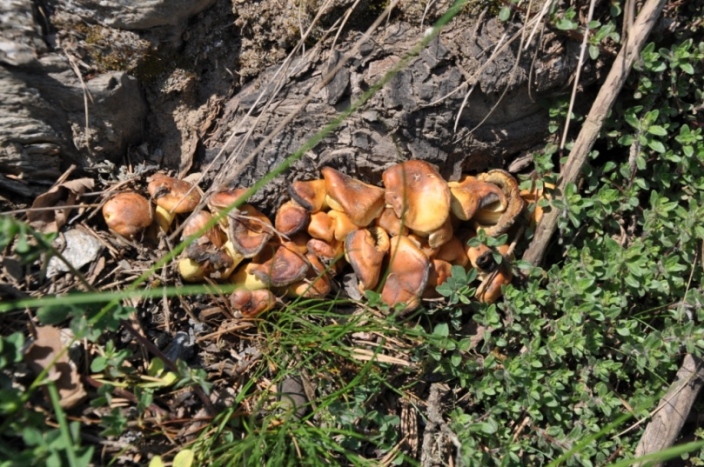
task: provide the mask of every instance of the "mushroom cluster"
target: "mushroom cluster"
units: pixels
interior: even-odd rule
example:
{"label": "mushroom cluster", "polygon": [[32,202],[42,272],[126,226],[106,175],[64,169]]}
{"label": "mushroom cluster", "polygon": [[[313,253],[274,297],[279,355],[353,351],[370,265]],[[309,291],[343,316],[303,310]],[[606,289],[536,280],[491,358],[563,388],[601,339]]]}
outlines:
{"label": "mushroom cluster", "polygon": [[[456,182],[446,182],[432,165],[422,160],[411,160],[393,166],[382,173],[383,188],[368,184],[328,167],[321,169],[322,179],[293,182],[289,187],[290,200],[283,203],[272,221],[251,204],[242,204],[236,209],[229,209],[239,202],[246,190],[236,189],[215,193],[207,201],[208,209],[189,216],[183,225],[182,238],[203,230],[216,214],[229,210],[220,220],[186,248],[178,262],[178,269],[184,281],[228,281],[238,286],[230,298],[230,303],[246,317],[253,317],[274,307],[278,297],[324,297],[332,290],[334,277],[350,265],[358,282],[358,291],[377,290],[387,305],[409,311],[419,306],[421,299],[437,297],[436,288],[450,276],[452,267],[476,268],[482,281],[475,298],[483,302],[493,302],[500,297],[502,286],[511,280],[511,270],[504,260],[498,265],[494,260],[494,251],[485,245],[467,246],[480,228],[489,236],[497,236],[507,232],[521,216],[527,203],[537,201],[543,193],[520,191],[516,179],[504,170],[496,169],[474,176],[467,176]],[[141,195],[131,192],[118,193],[104,204],[103,213],[108,227],[119,235],[131,238],[155,221],[163,232],[168,232],[176,215],[195,211],[203,196],[196,185],[157,173],[149,181],[148,190],[155,208]],[[130,205],[127,216],[115,215],[123,205]],[[501,246],[497,252],[505,257],[509,250]]]}

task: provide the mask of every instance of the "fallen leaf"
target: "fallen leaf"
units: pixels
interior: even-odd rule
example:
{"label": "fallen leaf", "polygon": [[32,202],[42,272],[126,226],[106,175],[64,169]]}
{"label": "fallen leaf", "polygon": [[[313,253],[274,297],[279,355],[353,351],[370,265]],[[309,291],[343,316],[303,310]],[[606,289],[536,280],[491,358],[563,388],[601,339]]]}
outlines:
{"label": "fallen leaf", "polygon": [[[38,196],[32,204],[32,208],[42,208],[68,206],[72,206],[76,204],[78,197],[86,191],[94,187],[94,180],[89,178],[82,178],[74,180],[57,183],[45,193]],[[65,208],[67,209],[30,210],[27,215],[30,225],[36,229],[44,233],[57,232],[65,225],[73,208]]]}
{"label": "fallen leaf", "polygon": [[80,403],[86,398],[87,394],[80,380],[80,376],[77,370],[69,361],[68,352],[64,352],[56,361],[52,367],[51,364],[64,347],[61,336],[62,330],[52,326],[42,326],[36,328],[36,337],[25,353],[25,361],[34,372],[38,374],[48,367],[47,378],[55,383],[60,395],[60,404],[62,408],[69,409]]}

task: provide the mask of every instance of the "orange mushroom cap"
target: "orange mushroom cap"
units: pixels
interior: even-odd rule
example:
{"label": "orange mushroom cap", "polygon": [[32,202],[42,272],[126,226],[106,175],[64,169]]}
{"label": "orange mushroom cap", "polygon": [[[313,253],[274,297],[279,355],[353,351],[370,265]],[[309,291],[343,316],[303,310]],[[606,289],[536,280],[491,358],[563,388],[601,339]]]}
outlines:
{"label": "orange mushroom cap", "polygon": [[327,193],[325,180],[321,179],[320,180],[302,181],[295,181],[289,186],[288,190],[290,197],[310,213],[315,213],[323,209]]}
{"label": "orange mushroom cap", "polygon": [[447,182],[451,192],[451,209],[453,214],[460,220],[466,221],[471,219],[480,208],[484,208],[494,203],[499,203],[501,209],[505,209],[507,202],[505,194],[500,187],[492,183],[483,182],[478,180],[475,177],[469,176],[458,182]]}
{"label": "orange mushroom cap", "polygon": [[403,225],[401,219],[397,216],[392,208],[386,207],[375,221],[376,225],[382,227],[390,236],[403,235],[407,235],[409,231],[407,226]]}
{"label": "orange mushroom cap", "polygon": [[383,172],[382,177],[386,188],[385,197],[386,203],[390,205],[398,217],[403,220],[405,225],[410,229],[428,234],[440,228],[446,221],[449,216],[451,200],[449,187],[439,174],[435,168],[425,161],[413,160],[395,165]]}
{"label": "orange mushroom cap", "polygon": [[304,280],[289,285],[286,292],[289,296],[309,298],[322,297],[326,296],[331,290],[331,283],[325,267],[319,259],[313,254],[308,253],[306,257],[311,266],[308,271]]}
{"label": "orange mushroom cap", "polygon": [[334,203],[330,205],[334,209],[343,211],[356,226],[367,227],[380,213],[384,207],[384,190],[380,188],[360,181],[342,173],[330,167],[324,167],[321,171],[326,183],[327,195]]}
{"label": "orange mushroom cap", "polygon": [[[190,216],[184,224],[182,235],[182,239],[186,238],[197,233],[207,225],[212,219],[212,215],[206,211],[201,211]],[[223,233],[216,225],[203,232],[199,239],[194,240],[197,243],[210,243],[219,248],[224,245]]]}
{"label": "orange mushroom cap", "polygon": [[266,289],[250,290],[243,288],[234,291],[230,296],[230,302],[233,308],[241,312],[244,317],[249,318],[255,317],[275,307],[276,303],[276,298],[272,292]]}
{"label": "orange mushroom cap", "polygon": [[354,231],[360,228],[355,223],[354,224],[346,213],[340,211],[330,210],[328,215],[332,221],[333,225],[334,239],[340,241],[345,241],[349,233]]}
{"label": "orange mushroom cap", "polygon": [[147,199],[135,192],[122,192],[116,194],[105,203],[102,208],[102,214],[109,229],[121,236],[128,238],[132,238],[151,224],[153,219],[153,214],[152,207]]}
{"label": "orange mushroom cap", "polygon": [[310,236],[330,243],[334,238],[334,225],[333,220],[326,212],[320,211],[310,215],[310,219],[307,231]]}
{"label": "orange mushroom cap", "polygon": [[361,291],[374,289],[378,283],[381,272],[383,261],[390,248],[390,242],[388,234],[381,228],[377,226],[373,226],[367,229],[361,229],[351,232],[347,237],[345,241],[345,255],[348,261],[352,266],[356,275],[359,280],[359,286]]}
{"label": "orange mushroom cap", "polygon": [[387,276],[381,294],[381,299],[389,306],[394,307],[400,303],[405,303],[404,311],[410,311],[420,304],[419,299],[427,284],[430,266],[430,262],[428,258],[412,240],[404,236],[397,236],[390,239],[390,259]]}
{"label": "orange mushroom cap", "polygon": [[148,185],[148,191],[155,203],[170,212],[178,214],[192,212],[199,204],[201,200],[201,195],[197,187],[190,183],[183,180],[179,180],[161,173],[156,173],[152,177]]}

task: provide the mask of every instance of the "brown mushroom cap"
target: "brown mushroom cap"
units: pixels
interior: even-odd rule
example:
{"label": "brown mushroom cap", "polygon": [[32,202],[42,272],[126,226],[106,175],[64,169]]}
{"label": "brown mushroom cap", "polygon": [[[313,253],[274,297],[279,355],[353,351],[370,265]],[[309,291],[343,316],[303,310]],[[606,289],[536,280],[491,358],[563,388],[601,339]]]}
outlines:
{"label": "brown mushroom cap", "polygon": [[429,271],[428,282],[424,292],[423,293],[423,298],[433,298],[441,296],[436,290],[437,287],[442,284],[451,276],[452,270],[452,263],[436,258],[431,260],[431,266]]}
{"label": "brown mushroom cap", "polygon": [[126,238],[132,238],[151,224],[153,219],[152,207],[148,200],[142,196],[134,192],[122,192],[116,194],[105,203],[102,208],[102,214],[109,229],[118,234]]}
{"label": "brown mushroom cap", "polygon": [[450,189],[434,167],[424,161],[412,160],[395,165],[388,169],[382,174],[383,182],[386,188],[385,197],[386,203],[391,206],[395,213],[409,229],[428,234],[440,228],[446,221],[449,216],[451,200]]}
{"label": "brown mushroom cap", "polygon": [[276,304],[276,298],[272,292],[266,289],[250,290],[244,288],[235,290],[230,297],[230,302],[233,308],[241,312],[244,317],[248,318],[252,318],[274,308]]}
{"label": "brown mushroom cap", "polygon": [[257,255],[272,237],[273,233],[273,227],[270,220],[262,213],[252,206],[248,204],[244,204],[237,210],[233,210],[227,215],[229,224],[228,233],[228,238],[237,250],[246,258],[251,258]]}
{"label": "brown mushroom cap", "polygon": [[407,235],[409,231],[407,227],[403,225],[401,219],[397,216],[392,208],[386,207],[375,221],[376,225],[382,227],[390,236]]}
{"label": "brown mushroom cap", "polygon": [[[212,194],[207,203],[210,210],[214,213],[219,213],[224,210],[236,205],[238,203],[244,203],[244,195],[248,189],[242,188],[237,188],[235,189],[220,191]],[[228,225],[228,216],[224,216],[220,218],[220,224],[227,228]]]}
{"label": "brown mushroom cap", "polygon": [[458,182],[447,182],[451,192],[451,209],[454,215],[460,220],[466,221],[471,219],[480,208],[484,208],[497,202],[503,211],[507,205],[506,195],[500,187],[492,183],[482,182],[471,176],[468,176]]}
{"label": "brown mushroom cap", "polygon": [[515,222],[520,215],[524,208],[526,203],[520,195],[520,190],[516,179],[507,172],[500,169],[494,169],[482,174],[479,174],[477,178],[481,181],[494,184],[501,188],[507,200],[507,206],[505,210],[501,210],[490,206],[478,210],[474,217],[476,224],[476,228],[483,228],[487,236],[496,236],[505,233]]}
{"label": "brown mushroom cap", "polygon": [[289,248],[282,244],[276,251],[270,260],[262,264],[252,264],[249,271],[256,276],[263,282],[274,287],[284,287],[301,280],[305,277],[309,267],[307,260],[293,248]]}
{"label": "brown mushroom cap", "polygon": [[472,266],[481,272],[490,272],[496,269],[497,265],[493,257],[493,250],[485,244],[480,244],[477,246],[467,246],[466,248],[467,256]]}
{"label": "brown mushroom cap", "polygon": [[461,241],[456,237],[452,237],[451,239],[440,247],[436,253],[434,259],[442,260],[448,262],[452,265],[459,265],[465,268],[469,262],[469,260],[465,247]]}
{"label": "brown mushroom cap", "polygon": [[201,200],[201,195],[197,187],[190,183],[185,181],[176,179],[161,173],[153,175],[148,185],[148,191],[155,203],[170,212],[178,214],[191,212],[196,209]]}
{"label": "brown mushroom cap", "polygon": [[430,262],[428,258],[412,240],[404,236],[397,236],[390,239],[390,259],[387,276],[381,294],[381,299],[389,306],[394,307],[400,303],[405,303],[404,311],[410,311],[420,304],[419,299],[426,287],[430,268]]}
{"label": "brown mushroom cap", "polygon": [[302,181],[295,181],[289,186],[288,190],[290,197],[310,213],[315,213],[321,210],[325,205],[325,200],[327,193],[325,180],[321,179],[320,180]]}
{"label": "brown mushroom cap", "polygon": [[[192,235],[196,234],[208,224],[212,219],[212,215],[206,211],[201,211],[192,215],[185,221],[182,233],[182,240]],[[225,241],[223,232],[216,226],[213,226],[201,234],[201,236],[194,241],[200,243],[210,243],[218,248],[222,247]]]}
{"label": "brown mushroom cap", "polygon": [[316,256],[324,264],[329,268],[330,272],[334,277],[344,266],[344,243],[339,241],[326,242],[319,239],[310,239],[307,244],[308,252]]}
{"label": "brown mushroom cap", "polygon": [[510,268],[504,265],[503,265],[497,270],[485,277],[486,280],[478,287],[475,296],[481,303],[493,303],[502,296],[502,286],[509,284],[513,277]]}
{"label": "brown mushroom cap", "polygon": [[320,260],[315,255],[308,253],[306,257],[311,266],[308,271],[304,280],[290,284],[287,288],[287,295],[294,297],[302,297],[307,298],[324,297],[330,292],[332,287],[329,276],[326,272],[326,268]]}
{"label": "brown mushroom cap", "polygon": [[326,183],[327,196],[333,201],[331,208],[342,211],[347,214],[351,221],[359,227],[367,227],[380,213],[384,207],[384,190],[378,187],[367,184],[342,173],[330,167],[325,167],[321,171]]}
{"label": "brown mushroom cap", "polygon": [[274,225],[277,231],[284,235],[291,235],[300,231],[306,228],[310,220],[310,216],[308,211],[293,201],[289,201],[282,204],[276,214]]}
{"label": "brown mushroom cap", "polygon": [[385,230],[377,226],[373,226],[366,229],[360,229],[349,233],[345,241],[345,256],[347,260],[352,266],[356,275],[359,280],[359,287],[361,291],[374,289],[378,283],[381,272],[383,261],[390,248],[390,242],[389,237]]}

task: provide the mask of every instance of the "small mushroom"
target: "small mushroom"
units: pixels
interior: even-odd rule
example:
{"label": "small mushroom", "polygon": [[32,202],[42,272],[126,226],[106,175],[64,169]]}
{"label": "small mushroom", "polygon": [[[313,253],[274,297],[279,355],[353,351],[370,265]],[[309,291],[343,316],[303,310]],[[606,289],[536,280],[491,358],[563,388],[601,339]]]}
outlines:
{"label": "small mushroom", "polygon": [[277,212],[275,218],[274,226],[279,233],[288,236],[305,229],[309,222],[310,216],[308,211],[293,201],[288,201],[283,203]]}
{"label": "small mushroom", "polygon": [[306,257],[311,266],[308,271],[304,280],[290,284],[287,288],[287,294],[292,297],[316,298],[326,296],[332,288],[330,279],[322,262],[314,255],[309,253]]}
{"label": "small mushroom", "polygon": [[438,248],[440,247],[450,240],[453,236],[454,231],[452,225],[450,217],[448,217],[441,227],[436,230],[432,232],[428,235],[428,245],[432,248]]}
{"label": "small mushroom", "polygon": [[310,236],[327,242],[333,241],[334,237],[334,222],[326,212],[321,211],[310,215],[310,220],[307,231]]}
{"label": "small mushroom", "polygon": [[251,258],[257,255],[272,237],[273,233],[273,227],[270,220],[266,216],[251,205],[245,204],[238,209],[231,211],[228,215],[228,238],[237,250],[246,258]]}
{"label": "small mushroom", "polygon": [[488,280],[480,285],[477,289],[475,296],[481,303],[495,303],[502,295],[502,287],[509,284],[512,279],[512,273],[508,267],[502,266],[488,276]]}
{"label": "small mushroom", "polygon": [[397,216],[392,208],[386,207],[375,221],[376,225],[382,227],[391,236],[404,235],[408,235],[408,228],[402,223],[401,219]]}
{"label": "small mushroom", "polygon": [[476,228],[483,228],[487,236],[497,236],[506,232],[515,222],[520,215],[526,203],[520,195],[520,190],[516,179],[507,172],[500,169],[494,169],[479,175],[477,180],[494,184],[501,188],[506,198],[507,202],[506,208],[502,210],[500,204],[497,203],[478,210],[474,217]]}
{"label": "small mushroom", "polygon": [[203,244],[194,242],[185,249],[184,255],[178,262],[179,273],[186,282],[199,282],[205,280],[206,278],[214,280],[224,280],[230,277],[232,273],[240,262],[244,259],[243,256],[234,250],[229,242],[225,244],[223,248],[217,248],[208,242]]}
{"label": "small mushroom", "polygon": [[234,309],[240,311],[245,318],[253,318],[261,314],[274,308],[276,304],[276,298],[272,292],[266,289],[250,290],[242,288],[243,289],[236,289],[230,296],[230,303]]}
{"label": "small mushroom", "polygon": [[498,204],[503,211],[507,205],[506,196],[500,187],[492,183],[483,182],[472,176],[468,176],[457,182],[447,182],[451,192],[451,208],[452,212],[459,220],[466,221],[471,219],[479,209],[484,208],[493,204]]}
{"label": "small mushroom", "polygon": [[496,269],[497,265],[493,257],[493,250],[483,243],[476,246],[467,246],[466,249],[467,256],[472,266],[481,272],[491,272]]}
{"label": "small mushroom", "polygon": [[196,209],[201,200],[201,195],[197,187],[188,182],[171,177],[161,173],[158,173],[152,176],[147,189],[155,204],[172,213],[178,214],[189,213]]}
{"label": "small mushroom", "polygon": [[441,227],[446,221],[449,216],[451,199],[449,187],[439,174],[435,168],[425,161],[413,160],[395,165],[383,172],[382,177],[386,188],[385,197],[386,203],[391,206],[398,218],[402,219],[404,224],[410,229],[427,235]]}
{"label": "small mushroom", "polygon": [[410,311],[420,305],[420,298],[427,285],[430,266],[430,262],[428,258],[412,240],[404,236],[398,236],[390,238],[390,258],[387,277],[382,290],[381,297],[382,301],[391,307],[395,307],[401,303],[405,304],[402,311]]}
{"label": "small mushroom", "polygon": [[556,186],[551,183],[547,183],[543,182],[543,188],[539,188],[538,186],[534,186],[529,190],[522,190],[520,193],[522,197],[529,207],[527,216],[531,226],[534,227],[540,222],[544,214],[544,210],[540,203],[541,200],[546,199],[551,199],[550,195],[545,193],[545,188],[552,190]]}
{"label": "small mushroom", "polygon": [[347,260],[352,266],[356,275],[359,280],[359,287],[360,291],[371,290],[375,288],[378,283],[382,268],[383,261],[390,248],[390,242],[389,237],[385,230],[377,226],[373,226],[366,229],[361,229],[351,232],[347,237],[345,241],[345,256]]}
{"label": "small mushroom", "polygon": [[321,211],[325,206],[325,200],[327,193],[325,180],[321,179],[320,180],[302,181],[295,181],[289,186],[288,190],[290,197],[311,214]]}
{"label": "small mushroom", "polygon": [[256,276],[263,282],[272,287],[285,287],[304,278],[309,267],[308,263],[305,258],[293,249],[281,244],[270,260],[262,264],[253,264],[249,271]]}
{"label": "small mushroom", "polygon": [[[212,219],[212,215],[206,211],[201,211],[190,216],[184,224],[181,238],[184,239],[196,234],[205,228],[205,227]],[[216,225],[202,232],[201,236],[194,241],[202,244],[209,243],[218,248],[222,247],[225,241],[223,238],[224,234],[222,232]]]}
{"label": "small mushroom", "polygon": [[440,296],[436,289],[440,285],[444,283],[450,276],[452,272],[452,264],[443,260],[435,258],[430,260],[430,264],[431,266],[429,271],[428,282],[422,296],[425,298],[435,298]]}
{"label": "small mushroom", "polygon": [[330,167],[325,167],[321,171],[326,183],[327,194],[331,208],[346,213],[352,222],[359,227],[366,227],[380,214],[384,207],[384,190],[378,187],[367,184],[342,173]]}
{"label": "small mushroom", "polygon": [[344,266],[344,243],[339,241],[326,242],[316,238],[309,240],[307,244],[308,252],[314,254],[322,263],[326,265],[332,276],[337,274]]}
{"label": "small mushroom", "polygon": [[235,273],[230,276],[230,282],[236,286],[250,290],[269,289],[269,284],[261,280],[260,280],[258,276],[252,273],[252,268],[256,268],[256,263],[247,263],[240,266]]}
{"label": "small mushroom", "polygon": [[454,265],[458,265],[464,267],[466,267],[469,261],[465,248],[461,241],[456,237],[452,237],[449,241],[442,245],[435,254],[434,259],[442,260]]}
{"label": "small mushroom", "polygon": [[[211,212],[220,214],[222,211],[245,202],[244,195],[248,189],[242,188],[235,188],[237,189],[225,190],[214,193],[209,199],[207,204]],[[229,225],[228,220],[228,216],[222,216],[219,221],[222,226],[226,228]]]}
{"label": "small mushroom", "polygon": [[345,241],[349,233],[358,229],[359,227],[351,221],[351,219],[344,212],[332,210],[327,213],[333,224],[334,239],[340,241]]}
{"label": "small mushroom", "polygon": [[102,208],[102,214],[109,229],[119,235],[126,238],[130,239],[150,225],[153,219],[152,207],[147,199],[135,192],[122,192],[116,194],[105,203]]}

